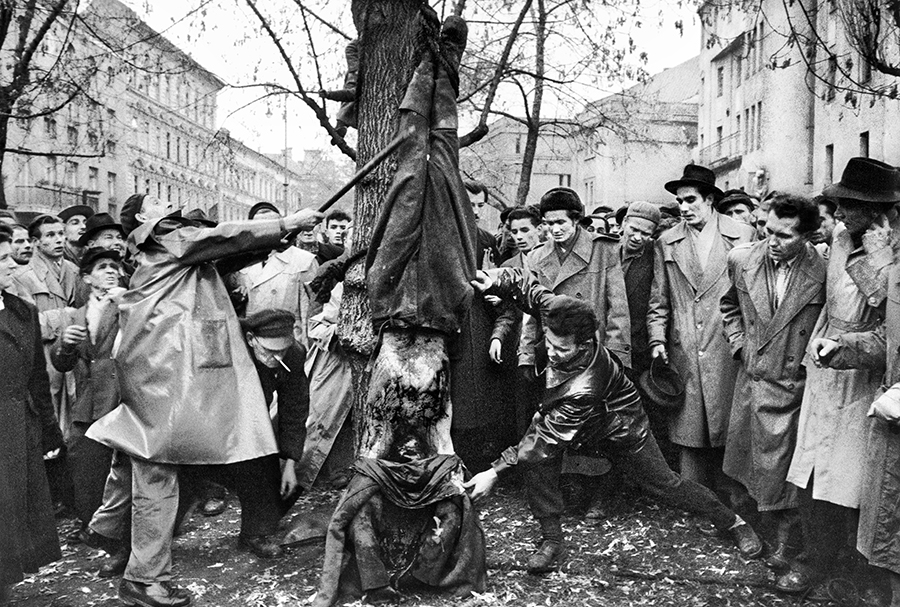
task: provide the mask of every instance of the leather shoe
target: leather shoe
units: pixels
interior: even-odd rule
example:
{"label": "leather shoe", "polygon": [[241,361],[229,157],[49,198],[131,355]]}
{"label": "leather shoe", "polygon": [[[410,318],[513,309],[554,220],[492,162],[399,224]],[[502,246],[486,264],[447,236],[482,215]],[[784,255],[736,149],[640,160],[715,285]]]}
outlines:
{"label": "leather shoe", "polygon": [[239,535],[239,547],[247,549],[256,555],[257,557],[266,559],[277,558],[283,556],[283,550],[280,545],[273,536],[269,535],[257,536],[249,536]]}
{"label": "leather shoe", "polygon": [[530,556],[527,562],[527,572],[531,574],[538,574],[547,573],[556,569],[563,559],[565,552],[562,542],[554,540],[548,540],[544,539],[536,552]]}
{"label": "leather shoe", "polygon": [[389,585],[367,591],[365,597],[365,604],[378,605],[399,603],[403,596],[395,589]]}
{"label": "leather shoe", "polygon": [[754,530],[747,523],[743,523],[730,529],[730,533],[735,544],[743,557],[750,559],[758,558],[763,552],[763,545],[760,539]]}
{"label": "leather shoe", "polygon": [[150,607],[185,607],[191,604],[191,596],[188,591],[181,589],[166,581],[157,583],[145,584],[123,579],[119,586],[119,599],[129,606]]}
{"label": "leather shoe", "polygon": [[98,533],[89,528],[80,532],[80,539],[82,543],[91,548],[104,551],[111,555],[117,552],[121,549],[121,542]]}
{"label": "leather shoe", "polygon": [[786,543],[779,543],[768,557],[765,559],[764,564],[769,568],[777,572],[787,572],[790,568],[790,563],[787,557],[788,548]]}
{"label": "leather shoe", "polygon": [[120,549],[107,557],[98,571],[99,578],[108,578],[117,577],[123,574],[130,558],[130,550],[126,549]]}
{"label": "leather shoe", "polygon": [[201,508],[201,515],[208,517],[217,516],[225,511],[227,507],[227,503],[225,499],[214,497],[204,502]]}

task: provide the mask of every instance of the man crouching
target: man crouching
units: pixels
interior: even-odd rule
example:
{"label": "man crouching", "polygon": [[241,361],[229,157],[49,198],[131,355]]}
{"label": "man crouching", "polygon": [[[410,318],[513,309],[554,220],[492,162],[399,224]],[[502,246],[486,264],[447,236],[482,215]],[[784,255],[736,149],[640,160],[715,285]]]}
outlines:
{"label": "man crouching", "polygon": [[[649,428],[648,420],[635,387],[625,375],[622,365],[596,338],[597,321],[590,304],[575,298],[555,295],[514,267],[480,272],[472,286],[512,300],[527,313],[542,315],[548,359],[545,397],[526,434],[517,446],[507,448],[489,469],[476,475],[466,485],[474,501],[489,494],[498,478],[516,465],[543,466],[559,471],[554,462],[568,449],[603,447],[617,465],[649,495],[668,504],[708,518],[718,529],[729,533],[743,556],[754,559],[763,552],[761,541],[751,527],[717,499],[710,490],[673,472],[667,465]],[[540,519],[544,540],[527,564],[529,573],[544,573],[557,567],[565,554],[559,518],[551,521]],[[558,474],[546,476],[542,490],[548,500],[561,499]]]}

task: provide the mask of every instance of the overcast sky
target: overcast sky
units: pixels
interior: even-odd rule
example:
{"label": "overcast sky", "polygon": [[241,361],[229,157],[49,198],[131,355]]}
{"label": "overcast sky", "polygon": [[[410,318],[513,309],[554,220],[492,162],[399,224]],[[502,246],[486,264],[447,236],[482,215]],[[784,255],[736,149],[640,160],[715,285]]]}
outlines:
{"label": "overcast sky", "polygon": [[[122,0],[150,24],[207,68],[229,83],[248,82],[254,70],[258,70],[264,80],[266,68],[282,69],[275,47],[264,37],[246,39],[248,23],[254,23],[254,18],[239,0],[212,0],[207,4],[203,30],[198,25],[198,19],[184,20],[184,13],[198,3],[156,2],[149,0]],[[658,0],[656,5],[645,1],[642,5],[655,11],[660,7],[666,18],[662,28],[648,22],[630,31],[640,49],[649,54],[648,70],[652,74],[682,62],[699,53],[699,23],[694,6],[672,7],[673,2]],[[244,109],[239,109],[259,95],[259,90],[226,90],[218,98],[218,126],[226,128],[236,137],[252,147],[265,152],[276,152],[284,148],[285,131],[282,101],[256,103]],[[301,159],[303,149],[328,148],[328,139],[315,120],[311,111],[298,101],[291,100],[288,107],[288,145],[294,149],[294,158]],[[680,35],[673,23],[679,19],[684,23],[684,34]],[[260,64],[259,56],[272,57],[268,66]],[[476,24],[470,28],[470,37],[478,34]],[[333,6],[349,5],[350,0],[343,0]],[[604,91],[596,90],[596,98],[604,96]],[[336,49],[336,53],[342,58],[342,50]],[[340,81],[329,84],[337,87]]]}

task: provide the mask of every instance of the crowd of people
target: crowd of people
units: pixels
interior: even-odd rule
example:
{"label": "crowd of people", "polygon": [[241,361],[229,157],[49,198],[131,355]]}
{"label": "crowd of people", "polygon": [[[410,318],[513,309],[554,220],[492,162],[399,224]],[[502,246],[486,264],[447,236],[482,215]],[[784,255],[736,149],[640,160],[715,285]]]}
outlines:
{"label": "crowd of people", "polygon": [[[900,457],[900,334],[900,169],[874,160],[854,157],[837,182],[813,198],[773,190],[760,200],[740,190],[720,191],[711,170],[688,164],[680,178],[660,185],[662,203],[636,202],[588,214],[577,192],[561,186],[543,194],[538,205],[505,209],[495,232],[471,225],[478,269],[468,323],[451,352],[454,443],[473,473],[465,486],[476,503],[516,469],[543,540],[526,561],[530,573],[556,570],[567,555],[562,515],[574,506],[581,516],[603,517],[602,501],[621,477],[654,499],[707,520],[697,531],[729,538],[746,559],[762,558],[777,574],[776,589],[797,595],[821,587],[839,565],[871,600],[900,607],[900,566],[897,464]],[[181,607],[191,603],[190,593],[172,583],[172,540],[181,521],[195,511],[213,517],[226,509],[229,490],[241,504],[240,546],[265,559],[282,556],[277,525],[302,492],[324,476],[342,486],[353,463],[352,382],[347,356],[335,336],[343,286],[333,269],[349,256],[353,217],[343,211],[285,213],[269,201],[253,205],[246,221],[218,223],[146,194],[128,198],[118,219],[80,204],[21,225],[12,213],[0,218],[0,479],[8,489],[0,493],[0,606],[9,601],[11,585],[61,555],[54,515],[69,512],[79,527],[63,539],[107,552],[98,576],[122,578],[118,591],[125,604]],[[487,187],[466,183],[476,220],[487,203]],[[395,600],[396,594],[375,587],[372,594]]]}

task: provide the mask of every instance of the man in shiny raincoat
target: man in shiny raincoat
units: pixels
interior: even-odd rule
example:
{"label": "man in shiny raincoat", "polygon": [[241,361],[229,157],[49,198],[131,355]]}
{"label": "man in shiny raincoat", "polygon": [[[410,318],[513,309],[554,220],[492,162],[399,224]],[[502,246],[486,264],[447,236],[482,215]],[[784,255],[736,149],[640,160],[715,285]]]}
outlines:
{"label": "man in shiny raincoat", "polygon": [[120,379],[122,404],[91,427],[88,437],[129,455],[132,461],[132,553],[118,592],[125,602],[152,605],[184,606],[190,603],[189,593],[171,585],[171,543],[178,501],[177,465],[183,464],[227,464],[279,453],[259,379],[244,343],[238,321],[214,262],[235,255],[257,252],[277,247],[288,232],[315,224],[322,215],[308,209],[271,221],[229,222],[210,228],[172,214],[171,204],[138,193],[127,200],[121,212],[121,224],[130,233],[129,245],[139,265],[120,304],[121,339],[115,357]]}

